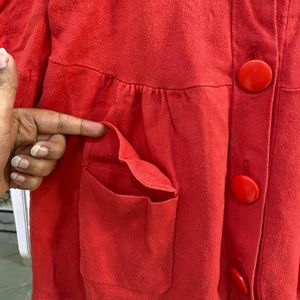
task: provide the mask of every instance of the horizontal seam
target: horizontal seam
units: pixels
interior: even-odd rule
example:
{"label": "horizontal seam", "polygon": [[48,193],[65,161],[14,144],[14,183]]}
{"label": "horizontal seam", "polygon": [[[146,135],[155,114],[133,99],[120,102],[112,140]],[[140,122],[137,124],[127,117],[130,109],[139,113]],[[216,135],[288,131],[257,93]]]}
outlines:
{"label": "horizontal seam", "polygon": [[300,87],[290,88],[286,87],[282,86],[284,87],[278,87],[282,90],[291,91],[299,91],[300,93]]}
{"label": "horizontal seam", "polygon": [[163,90],[183,91],[185,90],[199,88],[206,87],[213,88],[226,87],[230,87],[233,85],[231,84],[211,85],[197,85],[184,88],[177,88],[179,89],[174,88],[170,88],[156,87],[149,85],[141,83],[132,83],[116,78],[114,75],[102,72],[96,69],[91,67],[78,64],[66,64],[54,61],[55,60],[49,59],[52,63],[63,66],[68,67],[70,67],[74,66],[90,70],[98,73],[103,75],[107,77],[123,83],[126,84],[130,85],[143,86],[154,89]]}

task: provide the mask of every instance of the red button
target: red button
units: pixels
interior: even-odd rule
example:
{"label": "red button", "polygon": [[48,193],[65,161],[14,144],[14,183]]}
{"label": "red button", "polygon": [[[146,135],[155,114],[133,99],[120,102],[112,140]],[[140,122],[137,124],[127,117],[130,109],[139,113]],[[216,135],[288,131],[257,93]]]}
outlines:
{"label": "red button", "polygon": [[234,268],[230,268],[229,271],[229,273],[231,280],[239,291],[244,294],[247,295],[248,293],[248,288],[247,284],[245,280],[239,271],[238,271]]}
{"label": "red button", "polygon": [[250,204],[254,202],[258,199],[259,195],[259,188],[255,181],[250,178],[250,177],[242,175],[236,175],[238,176],[233,176],[231,182],[231,190],[235,198],[240,201],[247,204]]}
{"label": "red button", "polygon": [[270,66],[265,62],[261,60],[250,60],[242,65],[238,73],[238,80],[240,85],[246,90],[250,92],[259,92],[263,90],[268,87],[272,80],[273,75],[272,74],[272,70]]}

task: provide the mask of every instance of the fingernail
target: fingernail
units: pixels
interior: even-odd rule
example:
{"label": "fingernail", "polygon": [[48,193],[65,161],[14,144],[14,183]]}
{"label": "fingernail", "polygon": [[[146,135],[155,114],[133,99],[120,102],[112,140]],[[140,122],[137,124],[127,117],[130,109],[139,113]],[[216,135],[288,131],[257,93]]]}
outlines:
{"label": "fingernail", "polygon": [[10,178],[15,181],[22,182],[26,181],[25,180],[25,177],[17,173],[14,172],[10,174]]}
{"label": "fingernail", "polygon": [[47,156],[49,152],[47,148],[44,146],[38,145],[34,145],[36,146],[32,147],[31,151],[31,155],[37,157],[43,157]]}
{"label": "fingernail", "polygon": [[16,168],[20,168],[24,169],[28,168],[29,164],[29,161],[28,160],[23,158],[19,156],[14,156],[16,157],[13,157],[11,161],[11,165]]}
{"label": "fingernail", "polygon": [[2,69],[6,68],[7,64],[8,66],[9,57],[7,52],[4,48],[0,48],[0,69]]}

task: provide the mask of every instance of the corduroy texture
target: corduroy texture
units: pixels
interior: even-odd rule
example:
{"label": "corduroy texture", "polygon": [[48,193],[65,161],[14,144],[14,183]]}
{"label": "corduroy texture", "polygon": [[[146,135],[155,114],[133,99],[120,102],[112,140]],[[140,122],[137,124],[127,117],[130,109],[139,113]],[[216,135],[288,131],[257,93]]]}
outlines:
{"label": "corduroy texture", "polygon": [[[0,45],[15,56],[20,69],[20,83],[16,106],[47,108],[106,123],[109,130],[100,140],[69,137],[66,153],[56,169],[32,195],[31,208],[31,228],[33,271],[33,300],[213,300],[218,299],[299,300],[300,213],[300,4],[298,0],[263,1],[255,0],[148,1],[11,0],[0,3]],[[273,81],[265,91],[251,94],[240,88],[236,76],[241,65],[251,59],[262,59],[272,67]],[[230,191],[230,178],[235,175],[248,175],[258,184],[261,193],[256,203],[246,205],[234,199]],[[235,267],[243,276],[249,287],[249,295],[242,295],[227,276],[229,267]]]}

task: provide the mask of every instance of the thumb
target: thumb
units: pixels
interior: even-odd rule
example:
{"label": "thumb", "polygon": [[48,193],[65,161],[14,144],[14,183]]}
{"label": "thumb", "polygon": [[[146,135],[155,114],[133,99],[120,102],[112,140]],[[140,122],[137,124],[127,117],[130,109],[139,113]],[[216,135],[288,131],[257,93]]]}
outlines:
{"label": "thumb", "polygon": [[5,134],[9,132],[11,128],[11,124],[12,110],[14,105],[18,83],[18,73],[16,64],[12,56],[8,54],[4,48],[0,48],[0,136]]}

